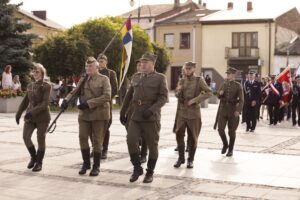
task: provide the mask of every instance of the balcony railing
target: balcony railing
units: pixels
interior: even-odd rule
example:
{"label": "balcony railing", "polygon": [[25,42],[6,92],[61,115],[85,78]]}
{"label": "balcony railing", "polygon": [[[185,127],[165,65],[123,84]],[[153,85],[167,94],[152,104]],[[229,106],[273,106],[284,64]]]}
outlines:
{"label": "balcony railing", "polygon": [[245,47],[235,48],[225,47],[225,59],[234,58],[238,58],[243,59],[241,58],[250,59],[248,58],[258,59],[259,57],[259,48],[255,48]]}

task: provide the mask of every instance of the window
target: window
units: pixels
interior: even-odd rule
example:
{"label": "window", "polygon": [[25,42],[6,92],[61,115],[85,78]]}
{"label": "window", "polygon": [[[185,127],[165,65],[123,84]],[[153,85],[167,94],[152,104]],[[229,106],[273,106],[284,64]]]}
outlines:
{"label": "window", "polygon": [[190,47],[190,33],[181,33],[180,36],[180,49],[189,49]]}
{"label": "window", "polygon": [[239,49],[239,56],[244,57],[252,56],[251,55],[251,48],[258,48],[258,33],[256,32],[234,32],[236,33],[232,33],[232,48],[236,48]]}
{"label": "window", "polygon": [[168,34],[164,34],[164,42],[166,46],[167,47],[171,49],[175,48],[174,47],[174,34],[172,33],[166,33]]}

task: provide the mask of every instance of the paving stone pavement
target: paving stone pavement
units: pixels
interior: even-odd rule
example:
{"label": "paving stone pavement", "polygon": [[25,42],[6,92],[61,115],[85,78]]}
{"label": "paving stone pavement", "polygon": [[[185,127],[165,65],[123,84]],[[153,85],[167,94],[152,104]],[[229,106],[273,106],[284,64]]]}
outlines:
{"label": "paving stone pavement", "polygon": [[[187,169],[185,165],[178,169],[174,169],[173,165],[177,158],[177,153],[173,151],[176,144],[175,137],[172,131],[176,107],[176,101],[175,97],[170,97],[170,102],[163,108],[160,137],[160,154],[156,169],[153,183],[149,184],[142,183],[143,175],[136,183],[128,183],[132,168],[127,151],[125,129],[119,122],[118,110],[113,110],[113,123],[111,129],[111,136],[108,159],[101,163],[101,174],[97,177],[79,176],[78,172],[81,162],[81,157],[79,149],[77,113],[64,113],[57,124],[56,132],[47,135],[47,149],[43,169],[40,173],[34,173],[26,168],[29,157],[22,139],[22,131],[23,125],[17,126],[14,119],[14,114],[0,114],[0,200],[11,200],[22,199],[26,200],[39,199],[48,200],[57,199],[69,200],[80,199],[86,200],[99,199],[113,199],[166,200],[199,199],[203,200],[222,199],[249,199],[300,200],[300,128],[291,127],[291,122],[286,121],[275,127],[268,126],[266,120],[261,120],[255,133],[246,133],[244,124],[240,125],[237,132],[237,138],[234,156],[230,159],[220,154],[221,143],[217,131],[212,129],[218,105],[211,104],[206,108],[202,108],[202,128],[195,160],[195,169]],[[57,113],[52,113],[53,119]],[[35,134],[32,139],[36,140]]]}

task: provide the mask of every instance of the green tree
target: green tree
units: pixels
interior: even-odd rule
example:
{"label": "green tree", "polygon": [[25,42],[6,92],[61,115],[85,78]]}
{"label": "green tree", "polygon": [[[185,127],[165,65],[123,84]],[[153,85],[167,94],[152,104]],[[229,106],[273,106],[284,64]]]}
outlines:
{"label": "green tree", "polygon": [[[91,45],[91,48],[93,52],[93,56],[97,57],[105,48],[114,35],[120,28],[124,22],[124,19],[119,17],[106,17],[106,18],[90,20],[84,23],[75,26],[68,30],[68,34],[72,34],[78,31],[84,35]],[[146,52],[153,52],[151,42],[147,34],[138,26],[133,26],[133,43],[131,59],[130,65],[129,67],[128,76],[132,75],[135,71],[135,60],[141,57],[142,54]],[[119,75],[119,71],[121,63],[122,48],[123,46],[120,34],[119,34],[105,53],[109,59],[108,64],[109,68],[114,69]]]}
{"label": "green tree", "polygon": [[18,10],[21,4],[13,5],[15,4],[9,4],[9,0],[0,0],[0,65],[2,70],[5,65],[9,64],[13,66],[13,73],[16,74],[24,75],[32,64],[30,60],[30,53],[31,49],[32,41],[36,36],[32,34],[25,34],[25,32],[31,28],[31,24],[21,22],[20,19],[14,17],[14,13]]}
{"label": "green tree", "polygon": [[157,71],[161,73],[165,73],[167,69],[170,65],[171,60],[171,56],[167,47],[163,45],[156,43],[152,43],[153,48],[154,50],[154,54],[158,56],[157,58],[156,65],[155,67]]}
{"label": "green tree", "polygon": [[92,50],[90,49],[90,45],[87,39],[80,33],[68,34],[64,32],[51,37],[46,40],[35,48],[34,52],[36,61],[42,63],[47,69],[48,74],[52,79],[59,76],[63,76],[65,77],[75,75],[79,75],[84,70],[85,62],[88,56],[92,54]]}

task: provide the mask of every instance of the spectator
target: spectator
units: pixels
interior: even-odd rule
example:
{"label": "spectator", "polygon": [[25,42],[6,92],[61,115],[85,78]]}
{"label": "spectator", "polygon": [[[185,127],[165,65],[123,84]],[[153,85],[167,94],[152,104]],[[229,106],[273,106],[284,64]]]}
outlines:
{"label": "spectator", "polygon": [[60,84],[59,85],[60,80],[58,79],[56,79],[55,83],[52,84],[51,99],[51,104],[55,106],[58,106],[59,104],[59,100]]}
{"label": "spectator", "polygon": [[12,68],[11,65],[6,65],[6,66],[2,75],[2,88],[5,89],[11,89],[13,84],[12,78],[12,74],[11,72]]}
{"label": "spectator", "polygon": [[19,75],[15,75],[13,79],[12,90],[16,91],[21,90],[21,83],[19,77]]}
{"label": "spectator", "polygon": [[205,81],[208,86],[212,85],[211,84],[211,79],[209,75],[207,74],[205,78]]}

